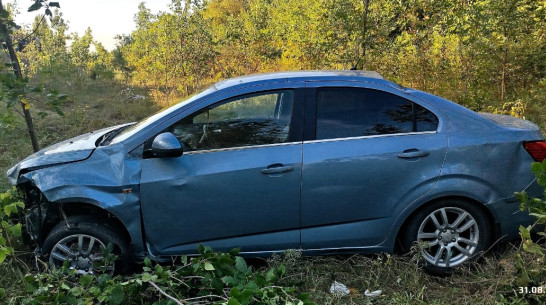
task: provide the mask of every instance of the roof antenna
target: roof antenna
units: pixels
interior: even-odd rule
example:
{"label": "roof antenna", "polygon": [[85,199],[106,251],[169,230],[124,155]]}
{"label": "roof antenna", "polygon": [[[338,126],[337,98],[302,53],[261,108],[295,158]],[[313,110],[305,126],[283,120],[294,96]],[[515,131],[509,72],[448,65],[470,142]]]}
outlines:
{"label": "roof antenna", "polygon": [[357,67],[361,59],[359,58],[354,66],[349,69],[351,70],[357,70]]}

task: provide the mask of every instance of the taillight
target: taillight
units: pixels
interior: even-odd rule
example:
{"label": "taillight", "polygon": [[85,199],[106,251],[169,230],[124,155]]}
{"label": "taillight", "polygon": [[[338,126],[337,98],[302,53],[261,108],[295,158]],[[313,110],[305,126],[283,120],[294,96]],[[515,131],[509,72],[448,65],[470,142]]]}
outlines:
{"label": "taillight", "polygon": [[544,141],[536,141],[534,142],[524,142],[523,145],[527,152],[532,156],[534,160],[538,162],[542,162],[546,157],[546,142]]}

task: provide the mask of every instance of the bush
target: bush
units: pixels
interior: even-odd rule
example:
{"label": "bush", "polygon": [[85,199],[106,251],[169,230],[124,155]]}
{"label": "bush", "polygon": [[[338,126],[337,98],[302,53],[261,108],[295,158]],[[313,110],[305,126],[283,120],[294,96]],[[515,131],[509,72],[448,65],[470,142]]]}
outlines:
{"label": "bush", "polygon": [[8,256],[14,256],[14,250],[13,243],[21,238],[22,226],[17,217],[24,206],[23,202],[18,198],[16,189],[14,188],[7,192],[0,194],[0,264],[4,262]]}
{"label": "bush", "polygon": [[546,235],[546,199],[546,159],[542,163],[536,162],[532,164],[532,169],[537,179],[537,183],[545,189],[544,197],[540,198],[531,198],[524,192],[515,194],[521,203],[520,208],[522,211],[526,210],[538,220],[531,226],[526,227],[520,226],[520,234],[522,239],[521,246],[524,250],[517,254],[516,253],[518,276],[516,280],[516,284],[523,289],[522,293],[528,293],[526,287],[531,298],[542,298],[543,294],[535,294],[535,292],[546,293],[546,267],[545,263],[546,257],[546,250],[543,243],[537,243],[533,241],[531,232],[535,232],[543,239]]}
{"label": "bush", "polygon": [[286,271],[284,265],[254,272],[238,254],[238,249],[233,250],[228,253],[216,253],[207,247],[199,246],[200,257],[189,258],[183,255],[180,263],[172,266],[162,266],[145,259],[142,273],[125,277],[102,274],[98,277],[89,274],[78,277],[66,267],[46,273],[25,276],[26,289],[30,294],[22,300],[23,304],[179,304],[227,304],[231,305],[242,304],[313,304],[306,294],[297,295],[294,287],[283,287],[283,277]]}

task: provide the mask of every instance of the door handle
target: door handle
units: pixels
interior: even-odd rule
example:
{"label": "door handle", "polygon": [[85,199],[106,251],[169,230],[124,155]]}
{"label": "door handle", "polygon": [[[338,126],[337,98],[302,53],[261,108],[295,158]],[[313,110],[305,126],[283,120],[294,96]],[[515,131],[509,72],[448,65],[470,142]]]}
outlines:
{"label": "door handle", "polygon": [[410,150],[406,150],[402,153],[397,155],[400,158],[406,159],[415,158],[425,157],[431,154],[427,151],[421,151],[417,149],[408,149]]}
{"label": "door handle", "polygon": [[274,164],[270,165],[266,168],[261,170],[261,173],[264,174],[276,174],[280,173],[287,172],[294,170],[294,167],[292,166],[285,166],[282,164]]}

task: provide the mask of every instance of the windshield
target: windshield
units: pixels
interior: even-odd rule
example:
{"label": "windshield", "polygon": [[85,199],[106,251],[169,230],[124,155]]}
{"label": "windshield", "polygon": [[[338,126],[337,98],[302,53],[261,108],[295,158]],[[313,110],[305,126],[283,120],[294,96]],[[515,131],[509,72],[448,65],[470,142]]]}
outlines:
{"label": "windshield", "polygon": [[174,105],[171,107],[161,110],[158,112],[123,130],[110,139],[111,144],[117,143],[125,140],[147,127],[162,118],[166,117],[175,112],[186,105],[211,93],[217,90],[213,87],[211,87],[206,90],[192,96],[186,100]]}

